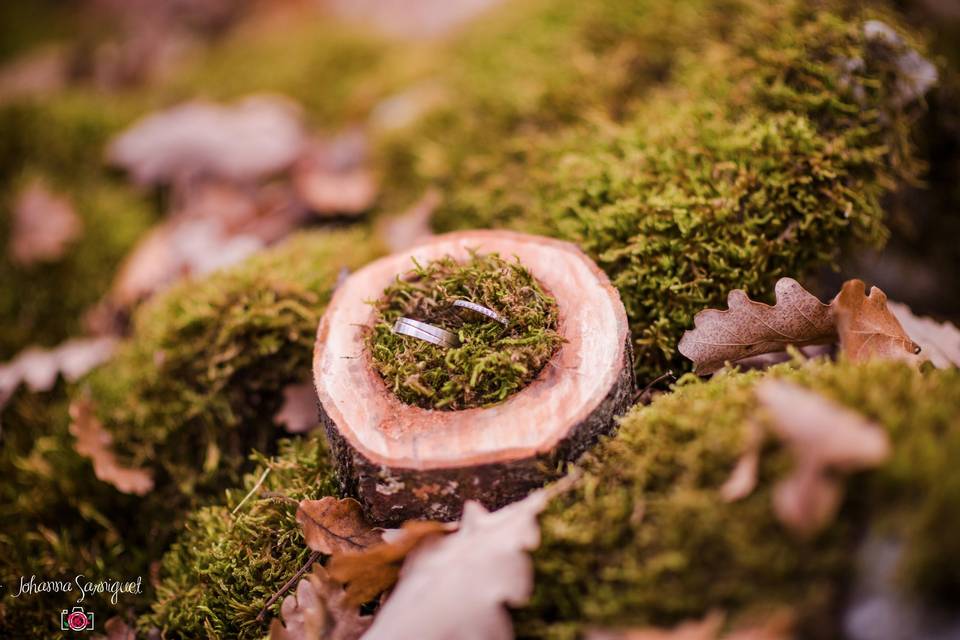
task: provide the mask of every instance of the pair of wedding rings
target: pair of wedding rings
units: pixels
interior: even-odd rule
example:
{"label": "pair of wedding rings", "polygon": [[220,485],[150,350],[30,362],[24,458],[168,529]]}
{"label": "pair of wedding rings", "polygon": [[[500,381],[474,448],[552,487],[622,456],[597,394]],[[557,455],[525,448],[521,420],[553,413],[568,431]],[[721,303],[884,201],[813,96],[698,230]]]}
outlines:
{"label": "pair of wedding rings", "polygon": [[[459,346],[459,340],[456,334],[452,332],[427,323],[404,317],[396,319],[392,331],[397,334],[416,338],[442,347],[451,348]],[[504,317],[487,307],[465,300],[457,300],[453,302],[453,306],[473,311],[506,326],[508,322]]]}

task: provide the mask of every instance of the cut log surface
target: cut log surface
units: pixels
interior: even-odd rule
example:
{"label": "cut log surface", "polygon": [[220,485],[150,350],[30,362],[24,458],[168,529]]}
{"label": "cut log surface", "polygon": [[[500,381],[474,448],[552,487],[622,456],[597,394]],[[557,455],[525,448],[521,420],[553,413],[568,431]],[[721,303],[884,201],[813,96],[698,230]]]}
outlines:
{"label": "cut log surface", "polygon": [[[449,520],[459,518],[464,501],[474,499],[493,509],[515,501],[555,476],[562,462],[576,459],[603,434],[612,431],[616,417],[629,407],[635,387],[628,322],[618,294],[604,273],[576,246],[552,239],[504,231],[465,231],[433,237],[420,245],[376,261],[351,275],[336,291],[319,325],[314,360],[314,376],[323,422],[335,460],[338,476],[346,492],[360,499],[370,520],[381,525],[394,525],[411,518]],[[496,406],[453,411],[425,409],[400,402],[374,369],[363,329],[373,325],[376,312],[368,302],[378,299],[393,280],[411,269],[413,257],[421,264],[448,255],[466,262],[470,250],[519,259],[558,302],[558,330],[565,341],[534,381]]]}

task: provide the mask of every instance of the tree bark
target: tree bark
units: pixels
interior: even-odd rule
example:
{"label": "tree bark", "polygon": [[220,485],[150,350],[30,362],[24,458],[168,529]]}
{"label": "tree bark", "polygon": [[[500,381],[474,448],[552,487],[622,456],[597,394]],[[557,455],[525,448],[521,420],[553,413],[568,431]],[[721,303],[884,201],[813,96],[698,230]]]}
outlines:
{"label": "tree bark", "polygon": [[[562,471],[563,462],[575,460],[600,437],[615,428],[615,418],[629,407],[635,387],[630,336],[626,315],[618,294],[604,273],[575,245],[548,238],[505,231],[468,231],[436,236],[415,247],[381,259],[354,273],[337,289],[319,325],[314,360],[314,376],[323,422],[343,489],[360,500],[370,520],[380,525],[395,525],[412,518],[447,520],[459,518],[465,500],[477,500],[492,510],[519,499]],[[380,297],[389,283],[412,268],[411,256],[422,264],[445,255],[466,261],[469,249],[519,259],[557,301],[559,315],[558,330],[566,341],[533,382],[496,406],[455,411],[429,410],[403,403],[388,389],[372,365],[363,328],[373,325],[375,313],[369,302]]]}

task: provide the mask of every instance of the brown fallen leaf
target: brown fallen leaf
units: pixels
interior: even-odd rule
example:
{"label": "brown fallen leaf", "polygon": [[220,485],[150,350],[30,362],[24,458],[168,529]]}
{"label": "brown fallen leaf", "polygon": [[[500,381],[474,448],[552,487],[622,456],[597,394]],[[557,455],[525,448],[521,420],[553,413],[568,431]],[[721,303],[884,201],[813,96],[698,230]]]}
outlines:
{"label": "brown fallen leaf", "polygon": [[960,367],[960,330],[954,324],[947,322],[940,323],[930,318],[917,316],[904,304],[888,301],[887,306],[911,339],[921,347],[921,357],[928,359],[938,368]]}
{"label": "brown fallen leaf", "polygon": [[112,337],[80,338],[72,339],[51,350],[36,348],[30,348],[19,353],[15,359],[6,364],[0,366],[0,410],[22,382],[32,391],[37,392],[49,391],[55,384],[58,375],[63,375],[67,381],[75,381],[92,369],[111,357],[116,347],[116,339]]}
{"label": "brown fallen leaf", "polygon": [[378,189],[375,177],[367,162],[367,137],[360,131],[350,131],[328,141],[315,141],[306,147],[293,168],[292,177],[296,192],[314,213],[320,216],[357,215],[369,209],[374,203]]}
{"label": "brown fallen leaf", "polygon": [[375,544],[381,540],[380,531],[371,527],[364,518],[361,506],[357,501],[350,498],[339,499],[329,496],[316,500],[301,500],[295,517],[302,528],[306,543],[311,549],[328,555],[336,552],[357,551]]}
{"label": "brown fallen leaf", "polygon": [[763,442],[763,431],[760,425],[754,420],[749,420],[746,425],[747,433],[744,450],[729,478],[720,489],[721,499],[726,502],[733,502],[744,498],[750,494],[756,486],[759,458]]}
{"label": "brown fallen leaf", "polygon": [[437,640],[453,638],[460,640],[495,640],[513,638],[511,619],[503,605],[520,606],[528,600],[533,587],[533,567],[527,552],[540,544],[540,530],[537,517],[552,497],[570,487],[576,478],[569,476],[551,486],[532,493],[524,499],[491,513],[477,502],[467,501],[457,532],[444,536],[433,536],[422,543],[408,555],[401,570],[399,582],[381,608],[365,638],[371,640],[414,638],[421,640]]}
{"label": "brown fallen leaf", "polygon": [[728,294],[728,310],[707,309],[696,314],[694,321],[695,329],[685,332],[678,346],[680,353],[694,362],[696,374],[708,374],[716,371],[729,361],[735,361],[760,354],[784,350],[788,346],[800,346],[833,342],[836,336],[836,331],[829,307],[804,289],[797,281],[790,278],[780,278],[775,287],[776,304],[772,306],[750,300],[744,291],[737,289]]}
{"label": "brown fallen leaf", "polygon": [[858,413],[793,383],[780,380],[767,380],[758,384],[755,392],[761,406],[770,416],[772,430],[786,444],[794,459],[793,469],[787,477],[779,482],[774,491],[774,510],[781,522],[797,534],[807,538],[816,533],[829,523],[838,508],[842,494],[842,485],[836,474],[876,467],[889,457],[891,449],[887,434],[881,428]]}
{"label": "brown fallen leaf", "polygon": [[845,356],[855,362],[878,358],[902,360],[916,364],[920,347],[910,339],[888,307],[886,296],[880,289],[873,287],[869,296],[865,295],[865,285],[859,280],[847,281],[838,295],[826,306],[791,278],[780,278],[775,287],[777,303],[772,306],[750,300],[741,289],[729,293],[727,310],[705,309],[694,317],[695,328],[685,332],[678,346],[680,353],[694,362],[695,373],[705,375],[715,372],[727,362],[758,361],[758,356],[782,351],[790,346],[799,347],[828,344],[838,341]]}
{"label": "brown fallen leaf", "polygon": [[429,222],[441,199],[440,191],[434,189],[430,189],[413,205],[403,213],[398,215],[381,219],[377,224],[376,231],[377,235],[388,249],[393,252],[401,251],[413,246],[434,234]]}
{"label": "brown fallen leaf", "polygon": [[862,362],[877,358],[901,360],[916,364],[919,360],[920,347],[905,333],[901,325],[887,307],[887,297],[878,287],[872,287],[868,297],[865,292],[865,285],[861,280],[855,279],[844,283],[840,292],[830,304],[835,321],[841,349],[847,358],[855,362]]}
{"label": "brown fallen leaf", "polygon": [[63,256],[69,243],[78,238],[82,232],[82,222],[68,199],[53,193],[43,180],[35,179],[25,186],[18,194],[12,210],[12,229],[9,241],[9,249],[12,259],[20,265],[27,266],[40,262],[56,261]]}
{"label": "brown fallen leaf", "polygon": [[216,177],[234,181],[249,181],[280,171],[290,166],[298,156],[304,144],[304,136],[299,107],[287,98],[268,95],[254,95],[227,106],[201,101],[189,102],[149,116],[135,123],[110,143],[107,154],[110,162],[128,170],[136,182],[143,184],[168,183],[196,177]]}
{"label": "brown fallen leaf", "polygon": [[276,618],[271,622],[269,640],[355,640],[363,635],[372,621],[372,616],[361,616],[357,607],[348,604],[342,587],[331,578],[322,566],[314,564],[312,572],[299,582],[296,593],[286,597],[281,605],[282,622]]}
{"label": "brown fallen leaf", "polygon": [[447,533],[455,529],[455,524],[430,521],[408,521],[388,540],[385,532],[383,543],[376,544],[358,552],[335,553],[327,565],[331,577],[346,585],[347,604],[359,605],[371,600],[394,585],[399,575],[401,565],[407,554],[426,538]]}
{"label": "brown fallen leaf", "polygon": [[319,425],[318,408],[318,400],[313,383],[289,384],[283,390],[283,404],[280,410],[274,417],[275,424],[282,426],[288,433],[306,433]]}
{"label": "brown fallen leaf", "polygon": [[143,496],[153,489],[154,483],[151,475],[147,470],[125,467],[118,462],[111,447],[113,439],[111,435],[95,415],[92,401],[86,398],[82,398],[71,403],[69,410],[71,421],[69,430],[76,440],[74,446],[78,454],[91,460],[97,478],[112,485],[121,492]]}

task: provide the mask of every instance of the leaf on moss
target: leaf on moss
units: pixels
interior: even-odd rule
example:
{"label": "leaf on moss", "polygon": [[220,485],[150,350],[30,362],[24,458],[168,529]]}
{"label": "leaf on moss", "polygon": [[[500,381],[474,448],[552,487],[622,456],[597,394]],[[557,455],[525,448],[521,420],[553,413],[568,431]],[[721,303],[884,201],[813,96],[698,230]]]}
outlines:
{"label": "leaf on moss", "polygon": [[345,215],[357,215],[369,209],[376,199],[378,188],[377,181],[367,162],[367,137],[359,130],[346,132],[328,141],[313,141],[307,145],[294,166],[292,173],[293,184],[298,195],[315,214],[322,216]]}
{"label": "leaf on moss", "polygon": [[39,262],[47,262],[59,260],[64,254],[68,245],[81,235],[83,228],[82,221],[67,198],[53,193],[44,181],[37,179],[32,181],[19,192],[13,206],[12,227],[9,243],[10,257],[17,263],[24,266],[29,266]]}
{"label": "leaf on moss", "polygon": [[338,553],[334,554],[327,566],[331,576],[340,582],[347,585],[347,603],[357,605],[367,602],[394,585],[398,578],[401,565],[408,554],[419,544],[432,536],[441,535],[455,529],[455,524],[430,521],[406,521],[400,530],[384,532],[384,542],[369,547],[363,551]]}
{"label": "leaf on moss", "polygon": [[823,304],[792,278],[781,278],[775,286],[776,304],[772,306],[750,300],[741,289],[729,293],[727,310],[706,309],[694,317],[695,328],[685,332],[678,346],[679,352],[694,362],[696,374],[711,374],[727,363],[783,350],[790,346],[825,344],[838,341],[844,354],[855,363],[880,358],[919,362],[916,356],[920,348],[905,332],[888,306],[885,294],[876,286],[866,296],[864,282],[849,279],[829,305]]}
{"label": "leaf on moss", "polygon": [[858,413],[795,384],[779,380],[767,380],[758,385],[755,392],[762,408],[770,414],[772,431],[786,444],[794,459],[793,469],[787,477],[778,483],[774,491],[774,510],[781,522],[794,532],[805,537],[811,536],[826,526],[835,514],[842,496],[842,485],[836,474],[879,466],[891,455],[891,448],[887,435],[881,428]]}
{"label": "leaf on moss", "polygon": [[274,417],[274,422],[290,433],[305,433],[316,427],[319,423],[318,412],[318,401],[315,389],[312,383],[288,384],[283,390],[283,403],[280,410]]}
{"label": "leaf on moss", "polygon": [[311,549],[328,555],[338,552],[357,551],[375,544],[381,540],[380,531],[371,527],[364,518],[361,506],[357,501],[350,498],[338,499],[329,495],[319,500],[301,500],[295,517],[301,525],[306,543]]}
{"label": "leaf on moss", "polygon": [[97,478],[112,485],[121,492],[139,495],[144,495],[153,489],[154,484],[150,473],[146,470],[126,467],[119,463],[111,446],[114,439],[95,415],[92,401],[87,398],[82,398],[71,403],[69,410],[71,421],[69,430],[75,439],[74,446],[78,454],[91,460]]}
{"label": "leaf on moss", "polygon": [[148,116],[137,122],[110,143],[107,156],[111,162],[128,170],[136,182],[143,184],[168,183],[198,176],[213,176],[235,181],[253,180],[287,168],[298,156],[304,143],[299,107],[288,99],[276,96],[261,95],[248,97],[232,105],[222,105],[201,101],[190,102]]}
{"label": "leaf on moss", "polygon": [[841,348],[847,358],[855,362],[862,362],[877,358],[901,360],[917,364],[920,347],[906,334],[894,315],[888,308],[886,295],[877,287],[872,287],[868,297],[865,292],[865,285],[861,280],[855,279],[844,283],[841,291],[830,304],[836,323]]}
{"label": "leaf on moss", "polygon": [[791,278],[780,278],[775,287],[776,304],[772,306],[751,300],[743,290],[737,289],[728,294],[728,310],[705,309],[694,317],[695,328],[684,333],[678,347],[680,353],[694,362],[697,374],[710,374],[721,368],[725,362],[782,350],[791,345],[796,346],[831,342],[835,339],[836,333],[829,306],[824,304]]}
{"label": "leaf on moss", "polygon": [[348,604],[342,587],[329,576],[322,566],[314,565],[313,572],[299,582],[295,593],[285,597],[281,605],[282,622],[276,617],[271,623],[269,640],[354,640],[362,636],[370,624],[372,616],[360,616],[357,607]]}
{"label": "leaf on moss", "polygon": [[909,337],[921,347],[920,357],[930,360],[938,368],[960,367],[960,329],[950,322],[938,322],[930,318],[915,315],[907,305],[899,303],[888,301],[887,305],[890,311],[894,315]]}
{"label": "leaf on moss", "polygon": [[537,517],[552,497],[572,485],[575,476],[569,476],[550,487],[536,491],[523,500],[491,513],[477,502],[467,501],[458,531],[443,537],[434,536],[417,547],[407,558],[401,570],[399,582],[381,609],[365,638],[372,640],[399,638],[417,638],[421,640],[438,640],[450,638],[486,640],[513,638],[511,619],[503,605],[521,606],[529,599],[533,584],[533,567],[527,552],[540,544],[540,529]]}
{"label": "leaf on moss", "polygon": [[92,369],[111,357],[116,347],[116,340],[110,337],[70,339],[50,351],[34,347],[19,353],[15,359],[6,364],[0,366],[0,409],[22,382],[30,389],[35,392],[49,391],[55,385],[57,376],[61,374],[69,381],[75,381]]}
{"label": "leaf on moss", "polygon": [[745,441],[745,448],[729,478],[720,489],[721,498],[726,502],[733,502],[744,498],[750,494],[756,486],[759,458],[763,442],[763,431],[760,425],[754,420],[749,420],[746,425],[747,435]]}

